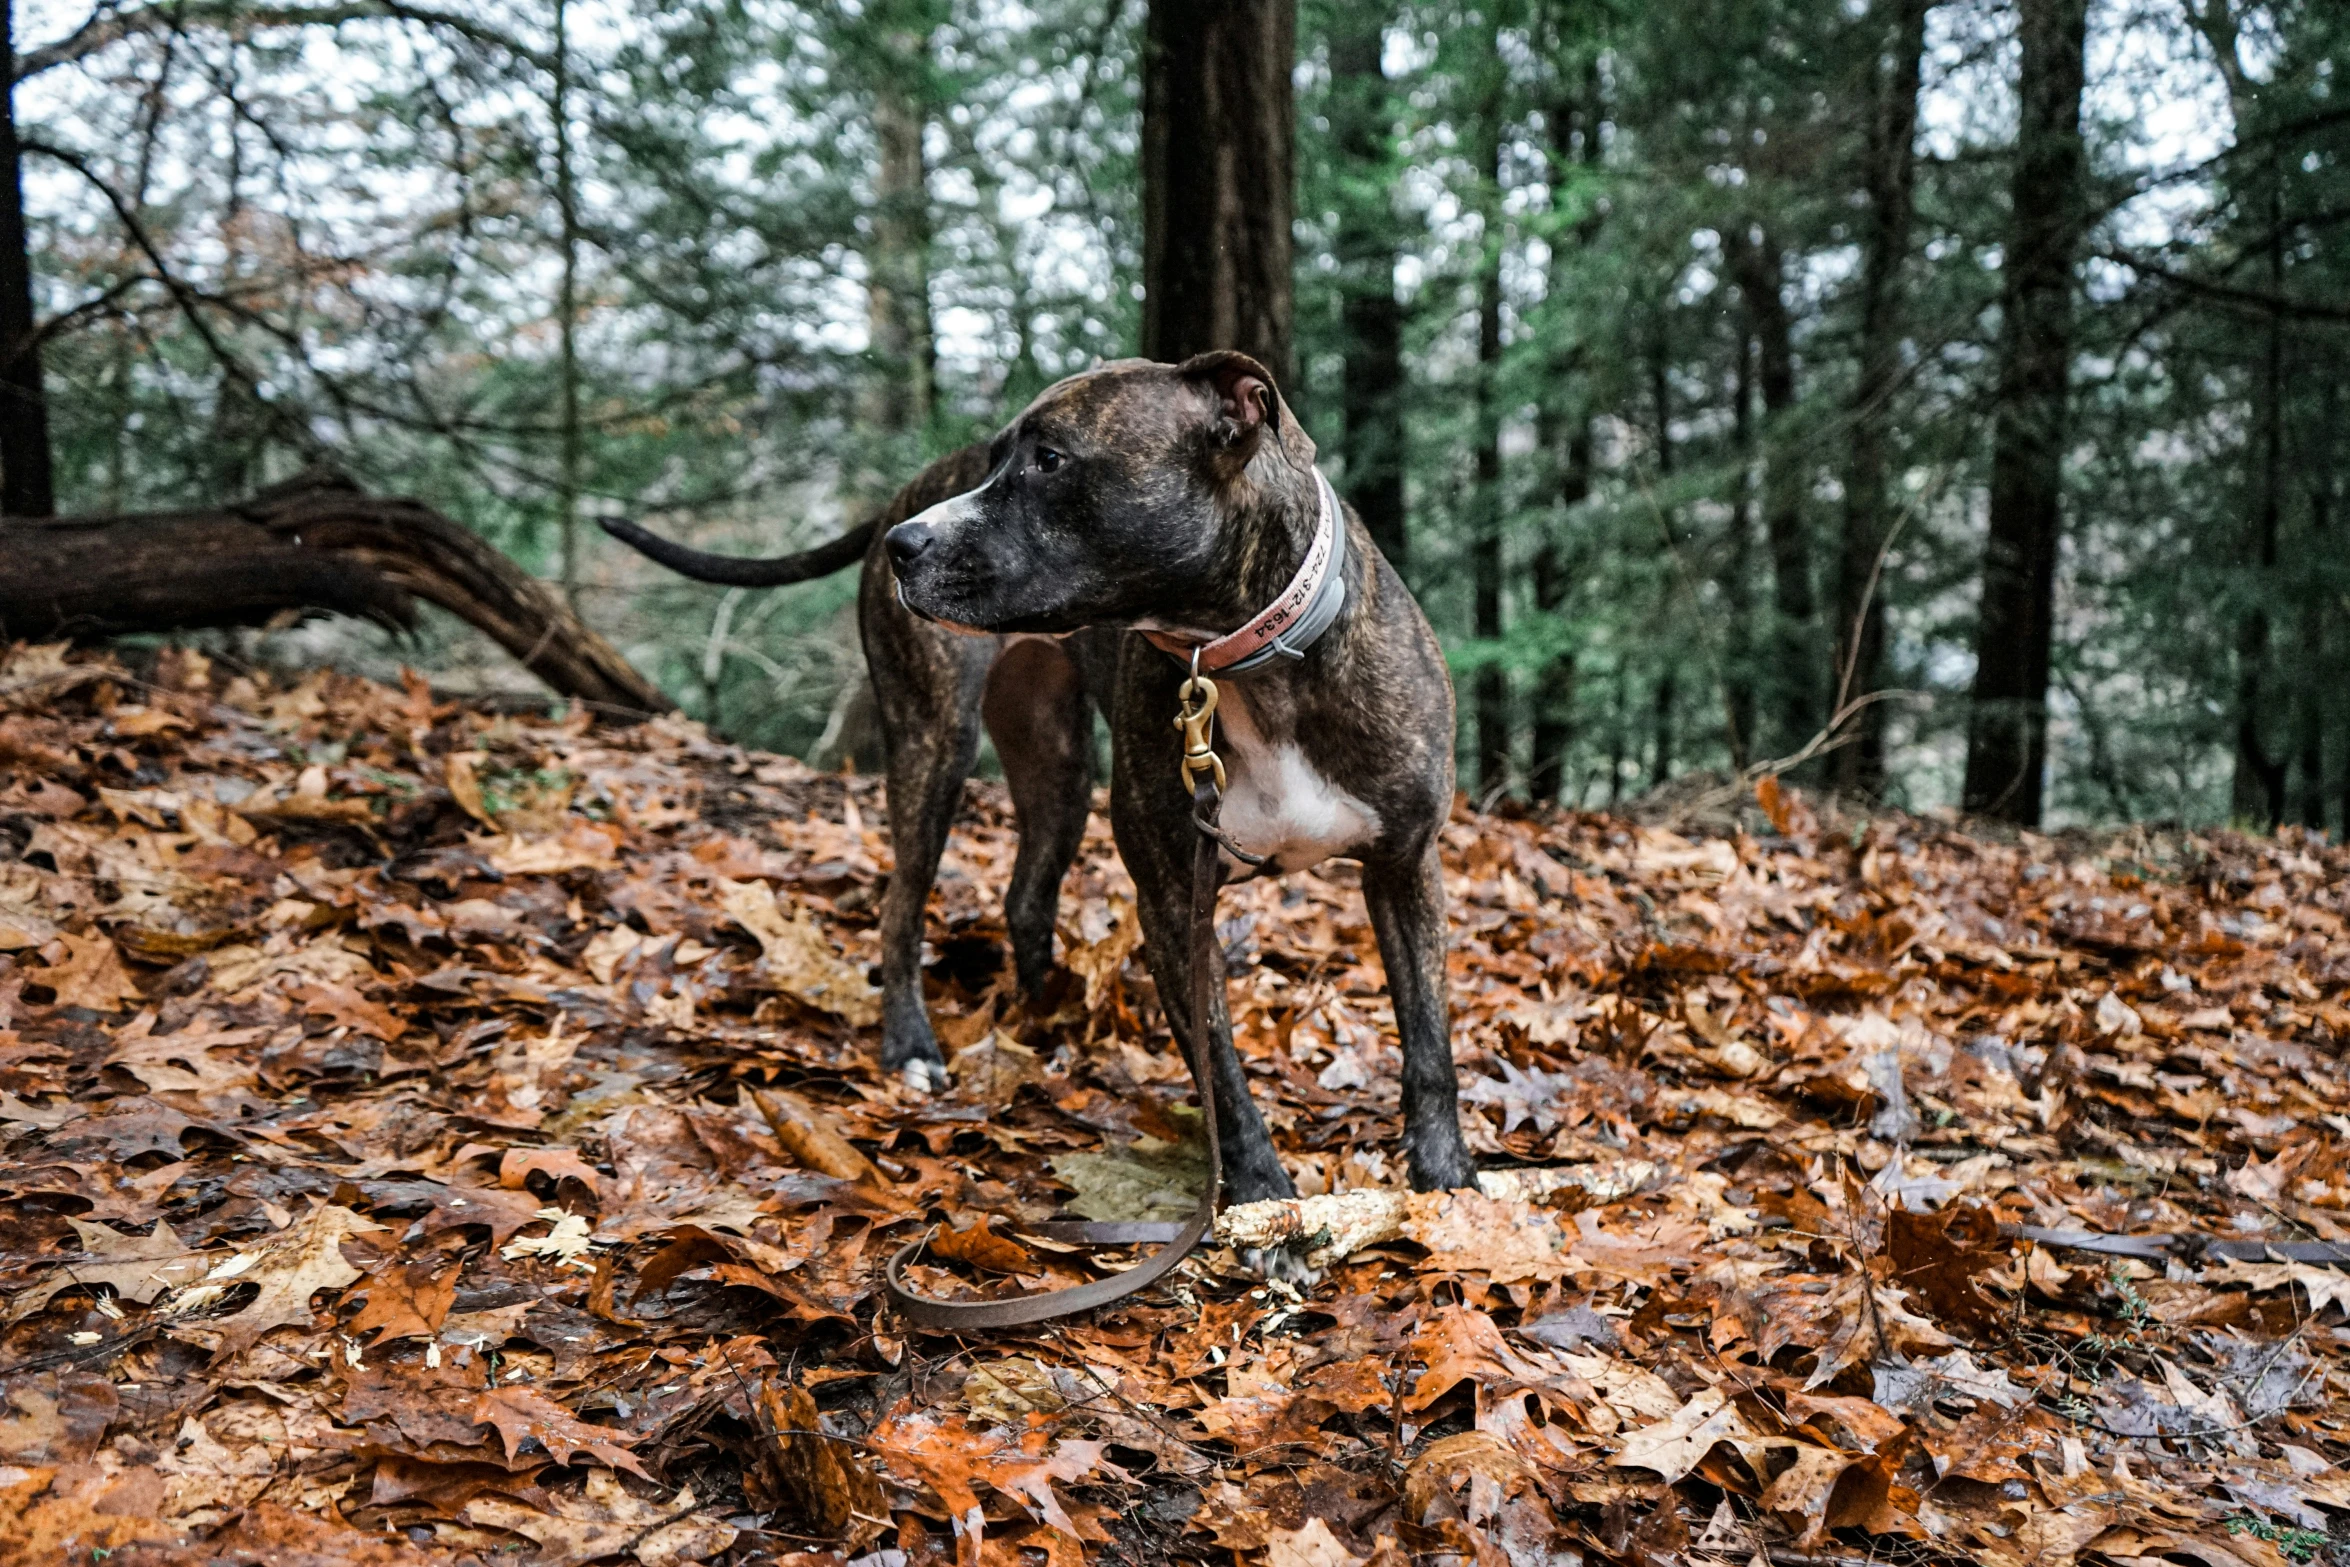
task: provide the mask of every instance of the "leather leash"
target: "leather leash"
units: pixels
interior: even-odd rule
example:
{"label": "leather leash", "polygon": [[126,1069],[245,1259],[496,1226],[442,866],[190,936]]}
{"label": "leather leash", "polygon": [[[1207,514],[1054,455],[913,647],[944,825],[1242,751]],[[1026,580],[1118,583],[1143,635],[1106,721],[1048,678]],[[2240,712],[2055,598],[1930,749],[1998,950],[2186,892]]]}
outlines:
{"label": "leather leash", "polygon": [[1195,649],[1192,675],[1178,691],[1185,708],[1175,723],[1184,736],[1183,775],[1193,799],[1194,848],[1187,944],[1190,961],[1191,1062],[1205,1125],[1208,1180],[1189,1218],[1173,1228],[1156,1221],[1035,1224],[1019,1228],[1046,1238],[1093,1244],[1128,1244],[1164,1240],[1163,1247],[1129,1269],[1084,1284],[1038,1294],[991,1300],[947,1300],[918,1293],[905,1282],[903,1269],[924,1249],[935,1230],[893,1254],[885,1270],[885,1294],[898,1313],[912,1327],[939,1332],[982,1331],[1030,1325],[1127,1299],[1174,1270],[1213,1226],[1220,1195],[1220,1151],[1214,1078],[1207,1048],[1210,1015],[1222,980],[1215,943],[1214,912],[1223,873],[1218,851],[1232,852],[1246,863],[1261,864],[1263,859],[1233,846],[1218,825],[1225,770],[1212,749],[1212,721],[1217,702],[1216,684],[1199,672]]}

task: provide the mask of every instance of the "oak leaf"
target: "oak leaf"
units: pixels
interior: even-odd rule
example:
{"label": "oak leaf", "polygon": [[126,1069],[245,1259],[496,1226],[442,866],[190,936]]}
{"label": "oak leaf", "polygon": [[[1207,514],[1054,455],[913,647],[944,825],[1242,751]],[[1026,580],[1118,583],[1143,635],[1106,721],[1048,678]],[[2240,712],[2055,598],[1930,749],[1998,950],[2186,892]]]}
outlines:
{"label": "oak leaf", "polygon": [[85,1371],[48,1371],[14,1375],[0,1391],[0,1459],[12,1463],[60,1463],[89,1458],[120,1408],[120,1399],[111,1380]]}
{"label": "oak leaf", "polygon": [[558,1183],[565,1179],[574,1179],[585,1185],[591,1193],[601,1195],[600,1177],[593,1167],[587,1164],[577,1149],[568,1146],[538,1148],[507,1148],[500,1154],[499,1185],[508,1190],[527,1190],[529,1175],[542,1172]]}
{"label": "oak leaf", "polygon": [[1065,1440],[1045,1452],[1043,1432],[1034,1433],[1034,1445],[971,1430],[961,1417],[919,1410],[887,1417],[868,1437],[868,1449],[891,1467],[929,1484],[959,1526],[968,1550],[977,1551],[985,1517],[978,1492],[984,1485],[1023,1502],[1038,1520],[1073,1543],[1086,1537],[1053,1490],[1053,1483],[1082,1480],[1102,1469],[1119,1478],[1123,1473],[1102,1459],[1102,1442]]}
{"label": "oak leaf", "polygon": [[1463,1481],[1482,1480],[1506,1493],[1533,1485],[1536,1481],[1535,1469],[1526,1459],[1489,1432],[1474,1430],[1454,1434],[1433,1442],[1411,1461],[1404,1476],[1404,1513],[1409,1522],[1428,1523],[1441,1500]]}
{"label": "oak leaf", "polygon": [[1614,1466],[1650,1469],[1669,1483],[1677,1483],[1700,1464],[1717,1443],[1753,1440],[1756,1434],[1730,1398],[1719,1389],[1707,1388],[1696,1393],[1685,1405],[1666,1420],[1628,1433],[1612,1462]]}
{"label": "oak leaf", "polygon": [[486,858],[494,868],[505,875],[554,875],[577,870],[608,870],[618,865],[619,830],[577,818],[570,818],[559,834],[511,835],[491,848]]}
{"label": "oak leaf", "polygon": [[557,1495],[546,1499],[544,1511],[497,1495],[478,1495],[466,1502],[463,1517],[470,1524],[517,1533],[539,1544],[538,1567],[585,1563],[627,1554],[646,1567],[708,1560],[730,1549],[740,1532],[723,1521],[703,1517],[690,1487],[664,1502],[647,1501],[629,1493],[615,1477],[600,1471],[589,1474],[582,1496]]}
{"label": "oak leaf", "polygon": [[1980,1289],[1976,1280],[2006,1263],[2012,1245],[2001,1238],[1997,1218],[1984,1206],[1961,1203],[1934,1213],[1914,1213],[1897,1207],[1886,1215],[1886,1244],[1896,1280],[1938,1318],[1966,1332],[1984,1334],[1999,1326],[1999,1306]]}
{"label": "oak leaf", "polygon": [[107,1501],[87,1488],[58,1482],[70,1472],[51,1467],[0,1467],[0,1564],[12,1567],[102,1559],[102,1555],[133,1544],[171,1542],[180,1530],[155,1518],[118,1515],[105,1509]]}
{"label": "oak leaf", "polygon": [[884,1186],[877,1169],[841,1132],[831,1117],[797,1094],[781,1089],[746,1090],[785,1150],[803,1169],[879,1189]]}
{"label": "oak leaf", "polygon": [[2259,1293],[2299,1285],[2307,1295],[2311,1317],[2321,1315],[2329,1305],[2339,1305],[2350,1313],[2350,1273],[2304,1263],[2256,1263],[2230,1259],[2203,1272],[2203,1281],[2209,1284],[2242,1284]]}
{"label": "oak leaf", "polygon": [[331,1023],[356,1030],[388,1043],[398,1041],[407,1031],[407,1024],[382,1003],[370,1001],[351,985],[326,981],[291,989],[289,995],[302,1004],[305,1015],[325,1018]]}
{"label": "oak leaf", "polygon": [[207,1288],[218,1287],[213,1299],[240,1284],[258,1285],[260,1294],[249,1304],[227,1317],[181,1327],[179,1335],[210,1343],[217,1352],[239,1352],[279,1326],[313,1322],[312,1297],[322,1290],[345,1288],[363,1275],[341,1255],[341,1242],[353,1236],[385,1229],[346,1208],[329,1204],[319,1206],[255,1251],[241,1252],[212,1269],[198,1285],[181,1295],[184,1310],[208,1303],[199,1298]]}
{"label": "oak leaf", "polygon": [[58,1271],[15,1299],[7,1320],[19,1320],[42,1308],[57,1293],[77,1286],[106,1285],[120,1298],[142,1305],[153,1301],[158,1295],[200,1279],[220,1257],[188,1250],[165,1221],[159,1219],[149,1233],[127,1235],[106,1225],[67,1217],[88,1260],[58,1264]]}
{"label": "oak leaf", "polygon": [[865,970],[835,955],[822,930],[801,906],[786,915],[768,884],[758,881],[737,882],[720,879],[720,902],[727,916],[757,938],[761,946],[766,977],[773,986],[860,1028],[877,1024],[881,1015],[880,993],[865,977]]}
{"label": "oak leaf", "polygon": [[368,1279],[364,1308],[346,1329],[355,1338],[380,1329],[377,1344],[408,1337],[430,1337],[440,1330],[453,1305],[461,1266],[434,1257],[382,1268]]}
{"label": "oak leaf", "polygon": [[1141,924],[1133,900],[1114,896],[1107,900],[1111,928],[1097,941],[1074,943],[1065,950],[1064,964],[1084,981],[1084,1007],[1089,1018],[1101,1013],[1116,996],[1116,987],[1125,964],[1141,945]]}
{"label": "oak leaf", "polygon": [[263,1028],[221,1029],[200,1022],[166,1035],[153,1035],[154,1013],[143,1012],[117,1036],[114,1049],[106,1057],[106,1065],[121,1067],[154,1092],[183,1092],[207,1098],[257,1083],[257,1070],[236,1060],[214,1057],[213,1050],[251,1046],[269,1033]]}
{"label": "oak leaf", "polygon": [[1010,1275],[1032,1273],[1036,1268],[1035,1258],[1016,1241],[992,1229],[991,1216],[982,1214],[966,1228],[941,1227],[930,1236],[927,1249],[931,1255],[948,1260],[963,1262],[987,1272]]}
{"label": "oak leaf", "polygon": [[536,1439],[559,1464],[571,1465],[581,1453],[605,1465],[647,1478],[651,1477],[627,1447],[640,1439],[636,1434],[587,1422],[534,1388],[508,1385],[487,1390],[477,1396],[471,1412],[474,1423],[491,1425],[497,1432],[510,1458],[520,1456],[524,1443]]}
{"label": "oak leaf", "polygon": [[1339,1541],[1321,1516],[1308,1517],[1300,1528],[1290,1530],[1273,1527],[1266,1531],[1266,1567],[1347,1567],[1361,1559]]}
{"label": "oak leaf", "polygon": [[783,1510],[815,1536],[841,1541],[849,1553],[861,1552],[887,1528],[891,1509],[880,1485],[854,1446],[825,1433],[813,1396],[803,1387],[766,1377],[759,1382],[755,1401],[762,1440],[758,1465],[744,1469],[745,1493],[761,1508]]}
{"label": "oak leaf", "polygon": [[1797,1547],[1804,1550],[1816,1546],[1831,1528],[1852,1526],[1890,1533],[1900,1522],[1888,1505],[1894,1470],[1881,1456],[1858,1456],[1835,1448],[1795,1444],[1791,1463],[1774,1477],[1761,1498],[1761,1506],[1798,1530]]}
{"label": "oak leaf", "polygon": [[113,941],[101,934],[74,935],[62,933],[40,951],[48,966],[28,972],[29,983],[50,988],[59,1007],[82,1007],[98,1013],[114,1013],[142,998]]}

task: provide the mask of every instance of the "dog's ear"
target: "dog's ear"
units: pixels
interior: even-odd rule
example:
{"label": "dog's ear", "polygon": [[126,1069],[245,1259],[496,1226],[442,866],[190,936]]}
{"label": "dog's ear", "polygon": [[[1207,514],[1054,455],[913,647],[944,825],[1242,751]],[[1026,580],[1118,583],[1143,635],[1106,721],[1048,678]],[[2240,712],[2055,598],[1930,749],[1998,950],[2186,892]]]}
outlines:
{"label": "dog's ear", "polygon": [[1202,388],[1210,402],[1209,441],[1218,451],[1227,454],[1236,467],[1245,464],[1253,455],[1261,435],[1270,427],[1278,435],[1280,401],[1271,373],[1252,357],[1235,350],[1218,350],[1194,356],[1177,367],[1178,375]]}

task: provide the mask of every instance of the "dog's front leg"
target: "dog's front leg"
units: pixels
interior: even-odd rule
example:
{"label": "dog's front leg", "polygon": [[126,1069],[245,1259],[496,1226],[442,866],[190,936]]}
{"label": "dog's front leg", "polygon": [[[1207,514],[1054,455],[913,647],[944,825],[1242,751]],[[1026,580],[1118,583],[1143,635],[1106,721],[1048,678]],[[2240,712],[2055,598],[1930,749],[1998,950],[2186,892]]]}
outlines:
{"label": "dog's front leg", "polygon": [[[1295,1188],[1279,1160],[1232,1041],[1221,952],[1212,945],[1209,959],[1217,971],[1209,1006],[1207,1061],[1215,1080],[1215,1096],[1226,1203],[1241,1203],[1295,1196]],[[1191,1060],[1192,1020],[1189,1015],[1193,983],[1187,887],[1142,889],[1137,878],[1148,965],[1170,1024]]]}
{"label": "dog's front leg", "polygon": [[[1188,796],[1168,782],[1175,776],[1175,747],[1161,744],[1155,731],[1149,734],[1151,763],[1162,763],[1167,779],[1135,777],[1134,744],[1119,752],[1111,818],[1122,858],[1136,883],[1146,958],[1160,1002],[1189,1060],[1195,1060],[1190,1006],[1193,982],[1189,934],[1191,869],[1195,835]],[[1214,1079],[1225,1201],[1238,1203],[1294,1196],[1295,1188],[1281,1164],[1233,1046],[1220,950],[1211,943],[1211,958],[1219,970],[1211,994],[1206,1057]]]}
{"label": "dog's front leg", "polygon": [[909,673],[900,663],[887,665],[871,656],[873,639],[868,636],[869,660],[874,670],[887,750],[887,792],[894,863],[884,895],[880,923],[883,981],[882,1065],[919,1090],[944,1090],[947,1071],[927,1014],[921,958],[927,901],[979,742],[979,695],[987,664],[981,657],[956,657],[963,649],[914,647],[914,653],[931,655]]}
{"label": "dog's front leg", "polygon": [[1459,1122],[1457,1076],[1450,1045],[1446,965],[1447,940],[1441,870],[1433,834],[1419,852],[1393,858],[1366,859],[1362,878],[1367,906],[1381,953],[1402,1047],[1401,1091],[1410,1179],[1415,1190],[1428,1191],[1475,1186],[1476,1170]]}

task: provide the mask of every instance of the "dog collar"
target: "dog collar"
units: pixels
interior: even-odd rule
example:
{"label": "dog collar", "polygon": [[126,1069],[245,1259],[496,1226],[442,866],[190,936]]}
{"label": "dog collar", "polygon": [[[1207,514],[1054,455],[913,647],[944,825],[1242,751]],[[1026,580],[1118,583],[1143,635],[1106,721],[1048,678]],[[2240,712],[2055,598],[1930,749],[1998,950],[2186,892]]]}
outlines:
{"label": "dog collar", "polygon": [[1298,661],[1335,620],[1347,597],[1345,574],[1346,534],[1332,486],[1317,467],[1315,474],[1319,504],[1317,526],[1305,557],[1291,581],[1268,607],[1233,632],[1204,644],[1161,629],[1141,632],[1154,646],[1189,665],[1197,674],[1242,674],[1282,657]]}

